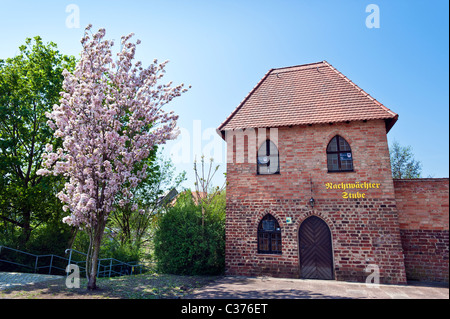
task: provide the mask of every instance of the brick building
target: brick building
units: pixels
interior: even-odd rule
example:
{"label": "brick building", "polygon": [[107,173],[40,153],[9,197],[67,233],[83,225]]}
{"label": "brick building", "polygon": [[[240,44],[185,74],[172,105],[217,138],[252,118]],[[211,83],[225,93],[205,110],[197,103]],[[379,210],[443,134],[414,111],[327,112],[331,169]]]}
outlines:
{"label": "brick building", "polygon": [[448,281],[448,195],[449,179],[427,179],[410,181],[392,180],[387,135],[399,116],[375,100],[327,62],[323,62],[270,70],[225,121],[219,126],[218,131],[227,143],[226,273],[232,275],[268,275],[281,277],[331,279],[363,282],[372,271],[379,271],[381,283],[405,283],[407,279]]}

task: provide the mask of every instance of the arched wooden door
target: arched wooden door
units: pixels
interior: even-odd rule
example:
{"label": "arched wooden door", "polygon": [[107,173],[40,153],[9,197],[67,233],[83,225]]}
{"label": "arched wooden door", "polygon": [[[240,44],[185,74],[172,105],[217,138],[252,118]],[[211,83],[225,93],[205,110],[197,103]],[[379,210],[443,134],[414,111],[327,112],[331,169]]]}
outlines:
{"label": "arched wooden door", "polygon": [[333,261],[331,237],[331,233],[326,223],[321,219],[315,216],[311,216],[302,223],[299,230],[299,244],[300,266],[300,274],[301,278],[316,279],[333,279]]}

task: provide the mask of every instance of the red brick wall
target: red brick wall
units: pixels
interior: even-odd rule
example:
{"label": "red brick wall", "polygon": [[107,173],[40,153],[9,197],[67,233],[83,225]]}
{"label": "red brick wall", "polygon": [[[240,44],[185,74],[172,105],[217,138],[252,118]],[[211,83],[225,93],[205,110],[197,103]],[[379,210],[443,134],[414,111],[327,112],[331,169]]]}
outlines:
{"label": "red brick wall", "polygon": [[[298,248],[298,231],[301,223],[310,215],[317,215],[325,221],[331,229],[334,261],[334,277],[338,280],[364,281],[368,274],[364,271],[367,264],[375,264],[380,268],[381,282],[392,283],[404,283],[406,280],[393,183],[391,176],[389,154],[384,120],[374,120],[365,122],[357,121],[348,123],[285,127],[278,128],[278,145],[280,157],[280,175],[256,175],[256,164],[246,158],[244,163],[235,163],[236,151],[242,152],[246,155],[255,154],[259,145],[263,142],[264,138],[260,138],[256,143],[246,142],[244,147],[231,145],[232,138],[228,140],[227,189],[226,246],[226,270],[229,275],[266,275],[285,277],[300,277],[300,264]],[[268,213],[272,214],[278,221],[282,230],[282,256],[257,254],[257,227],[263,216]],[[330,140],[338,134],[345,138],[352,148],[354,172],[338,173],[328,173],[327,166],[326,148]],[[352,193],[360,192],[366,194],[365,198],[347,199],[342,198],[343,189],[326,189],[326,183],[340,184],[345,183],[367,182],[379,184],[379,188],[372,188],[367,190],[353,189]],[[312,180],[312,195],[317,202],[313,210],[308,203],[311,196],[311,184]],[[292,224],[286,224],[286,217],[292,217]]]}
{"label": "red brick wall", "polygon": [[394,180],[394,183],[403,249],[404,249],[405,263],[407,278],[411,280],[434,281],[449,282],[449,178],[443,179],[424,179],[402,180]]}

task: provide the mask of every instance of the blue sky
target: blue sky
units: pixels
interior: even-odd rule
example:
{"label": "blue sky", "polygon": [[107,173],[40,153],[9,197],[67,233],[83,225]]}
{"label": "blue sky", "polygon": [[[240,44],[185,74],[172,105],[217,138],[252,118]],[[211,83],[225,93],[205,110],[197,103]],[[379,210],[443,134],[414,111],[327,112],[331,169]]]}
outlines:
{"label": "blue sky", "polygon": [[[137,57],[144,65],[152,62],[154,58],[171,61],[167,68],[166,80],[193,85],[192,89],[168,106],[180,115],[179,125],[189,136],[184,135],[185,140],[169,142],[165,148],[166,157],[190,143],[189,154],[182,159],[175,156],[177,171],[185,170],[189,179],[185,186],[193,187],[192,169],[195,152],[207,151],[209,146],[220,145],[205,155],[213,156],[221,166],[215,184],[223,183],[222,173],[225,169],[225,144],[216,139],[214,144],[212,132],[234,109],[270,68],[303,64],[326,60],[379,101],[399,115],[399,120],[388,135],[389,142],[396,140],[403,145],[411,145],[416,156],[423,164],[423,176],[449,177],[449,6],[447,1],[350,1],[242,1],[94,1],[10,1],[0,0],[0,58],[13,57],[27,37],[39,35],[46,41],[54,41],[62,53],[78,56],[81,49],[80,40],[86,25],[92,22],[94,30],[105,27],[109,38],[119,40],[121,36],[133,31],[142,42],[137,51]],[[380,28],[366,28],[366,6],[373,3],[379,7]],[[80,28],[68,28],[65,21],[72,12],[66,12],[66,7],[74,3],[79,9]]]}

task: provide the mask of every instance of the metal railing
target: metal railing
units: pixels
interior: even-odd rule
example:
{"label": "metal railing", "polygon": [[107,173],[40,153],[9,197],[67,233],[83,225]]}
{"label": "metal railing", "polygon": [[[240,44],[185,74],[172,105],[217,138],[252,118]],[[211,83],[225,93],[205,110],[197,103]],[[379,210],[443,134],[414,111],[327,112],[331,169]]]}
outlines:
{"label": "metal railing", "polygon": [[[36,273],[47,273],[42,271],[48,268],[48,274],[52,274],[52,271],[61,274],[66,274],[66,267],[70,264],[74,264],[78,266],[80,270],[80,274],[86,271],[86,260],[87,254],[73,249],[68,249],[64,252],[70,256],[67,258],[52,254],[42,255],[33,254],[5,246],[0,246],[0,270],[2,269],[1,264],[3,263],[14,266],[6,267],[9,271],[14,268],[21,271],[26,270]],[[155,263],[148,263],[146,264],[134,262],[125,262],[112,258],[104,258],[98,260],[97,273],[97,277],[108,277],[141,274],[144,272],[155,270]],[[84,260],[76,260],[73,253],[84,256]]]}
{"label": "metal railing", "polygon": [[[16,266],[20,270],[24,270],[23,268],[30,270],[36,273],[43,273],[42,270],[48,268],[48,274],[52,274],[52,271],[59,270],[65,273],[65,261],[69,259],[56,255],[52,254],[40,255],[33,254],[12,248],[4,246],[0,246],[0,264],[1,262]],[[8,258],[6,251],[12,252]],[[49,262],[44,262],[47,260]]]}
{"label": "metal railing", "polygon": [[[104,258],[98,259],[97,268],[97,277],[106,277],[128,275],[142,274],[144,272],[155,270],[155,263],[147,263],[147,265],[135,261],[133,262],[125,262],[118,260],[114,258]],[[75,264],[80,267],[80,272],[86,271],[86,268],[79,266],[80,262],[85,264],[86,261],[75,261],[72,259],[73,255],[73,252],[87,257],[87,254],[73,249],[67,249],[65,253],[69,253],[68,264]]]}

